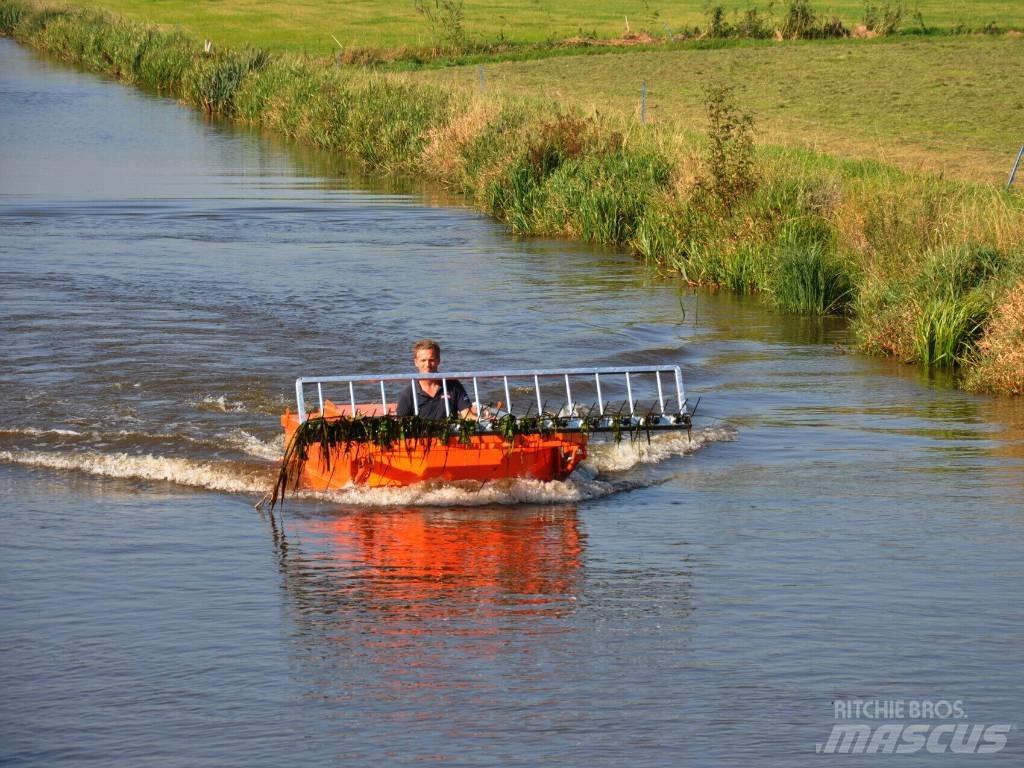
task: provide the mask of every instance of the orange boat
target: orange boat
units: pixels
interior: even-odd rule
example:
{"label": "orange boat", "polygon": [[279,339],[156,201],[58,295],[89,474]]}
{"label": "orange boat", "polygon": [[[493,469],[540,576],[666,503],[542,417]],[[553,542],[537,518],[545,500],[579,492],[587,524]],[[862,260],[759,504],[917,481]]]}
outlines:
{"label": "orange boat", "polygon": [[[565,479],[586,456],[587,433],[555,433],[548,434],[519,434],[509,442],[499,434],[483,434],[472,436],[467,444],[461,437],[404,439],[385,447],[369,442],[352,442],[329,448],[327,461],[321,444],[315,443],[308,446],[306,459],[302,466],[301,485],[311,490],[320,491],[354,485],[373,487],[406,486],[417,482],[473,480],[484,482],[504,478],[517,477],[548,481]],[[324,402],[324,412],[311,412],[309,418],[350,419],[351,408],[337,406],[329,400]],[[286,451],[300,425],[298,413],[286,413],[281,417]],[[381,406],[358,404],[355,411],[362,417],[380,415]],[[394,412],[393,404],[389,404],[390,413]]]}
{"label": "orange boat", "polygon": [[[301,378],[296,380],[297,412],[281,415],[286,455],[277,487],[282,495],[287,485],[321,491],[349,486],[394,487],[429,481],[488,481],[509,478],[529,478],[541,481],[564,480],[586,458],[589,435],[609,432],[616,438],[664,429],[690,429],[691,421],[683,394],[681,371],[676,365],[651,367],[602,368],[484,372],[390,374]],[[388,401],[387,384],[417,387],[419,380],[430,379],[470,381],[479,421],[465,422],[450,414],[448,419],[429,422],[429,437],[418,431],[400,432],[408,423],[421,428],[426,419],[395,416],[395,404]],[[512,414],[511,395],[521,395],[525,387],[512,385],[525,378],[533,385],[528,408],[518,416]],[[341,406],[324,397],[324,386],[348,385],[349,404]],[[376,404],[358,403],[355,385],[379,387],[380,399]],[[493,412],[483,405],[480,392],[486,387],[504,398]],[[676,393],[672,407],[667,407],[661,374],[669,374]],[[556,384],[565,397],[552,409],[542,395]],[[633,395],[645,386],[653,398],[645,411]],[[315,385],[318,408],[306,410],[306,388]],[[580,396],[595,398],[592,406],[582,406]]]}

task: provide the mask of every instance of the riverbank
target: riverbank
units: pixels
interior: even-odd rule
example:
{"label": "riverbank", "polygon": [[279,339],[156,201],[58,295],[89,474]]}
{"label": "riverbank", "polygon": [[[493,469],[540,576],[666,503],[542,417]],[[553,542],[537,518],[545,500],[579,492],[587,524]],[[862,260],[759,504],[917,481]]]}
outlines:
{"label": "riverbank", "polygon": [[1019,394],[1024,380],[1024,320],[1016,307],[1024,287],[1024,201],[1018,193],[903,172],[874,162],[843,162],[818,153],[752,144],[743,111],[725,91],[707,91],[707,106],[719,118],[710,135],[582,113],[539,98],[514,98],[416,82],[406,75],[370,73],[303,56],[212,49],[178,31],[168,32],[94,11],[58,10],[1,0],[0,31],[59,58],[181,100],[207,112],[278,131],[295,140],[353,157],[375,172],[423,175],[461,194],[518,233],[565,236],[628,249],[688,281],[763,294],[782,311],[850,313],[861,349],[938,367],[963,366],[965,387]]}

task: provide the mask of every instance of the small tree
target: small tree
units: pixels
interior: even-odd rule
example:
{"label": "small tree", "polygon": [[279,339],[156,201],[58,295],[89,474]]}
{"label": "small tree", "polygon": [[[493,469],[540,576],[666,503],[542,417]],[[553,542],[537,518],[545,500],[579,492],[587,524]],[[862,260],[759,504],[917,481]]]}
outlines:
{"label": "small tree", "polygon": [[753,130],[753,116],[737,107],[733,87],[721,84],[711,84],[704,88],[704,100],[708,121],[708,147],[706,161],[709,177],[706,184],[727,209],[731,209],[737,201],[755,188]]}

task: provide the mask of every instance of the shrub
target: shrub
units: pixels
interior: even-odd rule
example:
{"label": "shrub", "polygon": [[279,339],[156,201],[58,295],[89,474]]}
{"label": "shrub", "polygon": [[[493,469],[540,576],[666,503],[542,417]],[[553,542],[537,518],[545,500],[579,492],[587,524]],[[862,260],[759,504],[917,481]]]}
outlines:
{"label": "shrub", "polygon": [[765,39],[773,37],[774,32],[773,26],[769,18],[761,15],[757,8],[752,7],[746,10],[735,26],[735,36],[741,38]]}
{"label": "shrub", "polygon": [[705,35],[710,38],[721,39],[725,38],[766,39],[772,37],[774,33],[773,27],[768,18],[762,15],[760,11],[755,7],[748,8],[733,24],[727,20],[725,9],[719,5],[708,9],[707,29]]}
{"label": "shrub", "polygon": [[865,28],[879,35],[895,34],[898,30],[902,19],[904,10],[902,3],[877,5],[869,0],[865,0],[862,22]]}
{"label": "shrub", "polygon": [[756,187],[754,174],[753,117],[736,106],[733,88],[719,84],[710,84],[704,90],[704,104],[708,119],[706,166],[709,177],[702,180],[701,186],[709,190],[728,211],[743,197]]}
{"label": "shrub", "polygon": [[710,8],[708,12],[708,19],[707,36],[713,38],[724,38],[729,37],[731,31],[725,16],[725,11],[723,7],[719,5]]}
{"label": "shrub", "polygon": [[849,32],[837,17],[825,18],[818,15],[811,6],[808,0],[791,0],[786,12],[780,32],[785,39],[817,39],[849,36]]}

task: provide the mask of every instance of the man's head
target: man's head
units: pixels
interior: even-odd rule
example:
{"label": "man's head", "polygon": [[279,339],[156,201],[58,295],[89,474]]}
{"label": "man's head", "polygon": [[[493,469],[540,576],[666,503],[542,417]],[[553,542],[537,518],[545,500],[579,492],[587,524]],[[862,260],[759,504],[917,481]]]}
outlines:
{"label": "man's head", "polygon": [[440,345],[436,342],[430,339],[422,339],[413,344],[412,351],[414,364],[418,372],[423,373],[436,373],[439,367],[441,358],[441,352]]}

